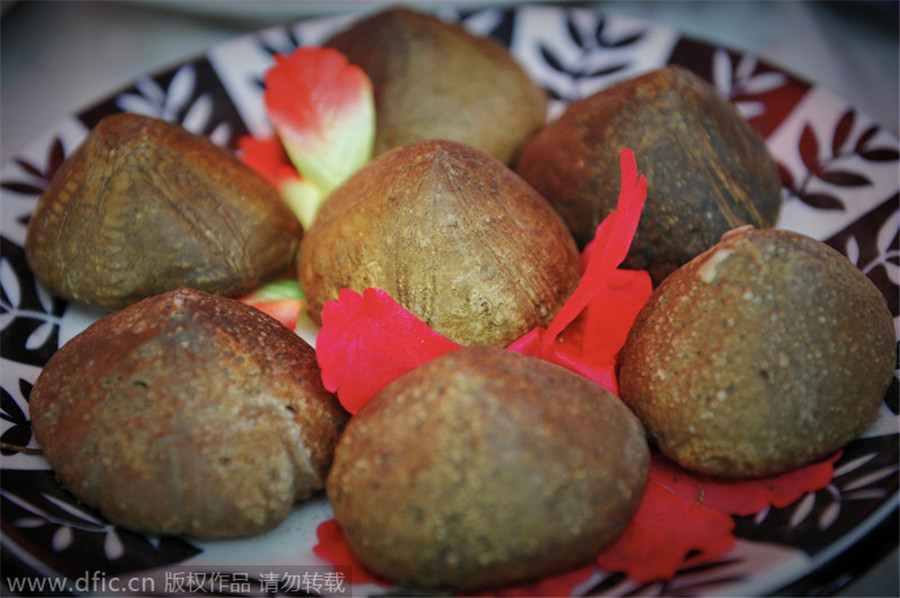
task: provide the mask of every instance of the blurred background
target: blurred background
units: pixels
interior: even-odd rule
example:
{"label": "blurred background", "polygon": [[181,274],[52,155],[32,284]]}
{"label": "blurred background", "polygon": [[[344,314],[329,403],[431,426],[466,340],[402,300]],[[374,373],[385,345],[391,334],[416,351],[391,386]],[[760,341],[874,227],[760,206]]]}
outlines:
{"label": "blurred background", "polygon": [[[215,44],[252,31],[304,18],[353,11],[370,11],[388,2],[367,1],[297,1],[157,0],[59,1],[18,0],[0,2],[0,161],[5,162],[58,121],[131,83],[136,77],[179,64],[198,55]],[[752,53],[794,75],[829,88],[897,136],[900,113],[900,37],[898,33],[898,1],[796,1],[792,0],[656,1],[578,2],[609,14],[620,14],[668,25],[695,39]],[[897,549],[875,564],[864,551],[844,557],[849,576],[835,583],[840,596],[899,596]],[[466,9],[519,2],[491,2],[409,2],[421,6],[451,6]],[[897,534],[888,529],[887,538],[896,548]],[[848,585],[843,584],[863,571],[864,575]]]}
{"label": "blurred background", "polygon": [[[369,11],[388,0],[291,1],[287,0],[232,1],[224,0],[132,0],[78,1],[3,0],[0,45],[0,158],[4,163],[36,135],[62,118],[130,83],[136,77],[190,59],[217,43],[251,31],[306,17],[352,11]],[[635,1],[579,2],[606,11],[668,24],[695,38],[752,52],[791,73],[827,86],[897,135],[900,91],[898,84],[898,1],[807,2],[790,0],[679,1]],[[437,1],[429,0],[416,5],[475,7],[516,2]]]}

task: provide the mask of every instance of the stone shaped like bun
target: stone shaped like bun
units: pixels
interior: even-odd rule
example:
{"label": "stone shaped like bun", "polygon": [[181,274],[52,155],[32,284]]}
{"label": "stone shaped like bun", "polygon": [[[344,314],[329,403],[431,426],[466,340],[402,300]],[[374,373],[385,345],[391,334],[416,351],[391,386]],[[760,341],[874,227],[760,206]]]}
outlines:
{"label": "stone shaped like bun", "polygon": [[747,224],[760,228],[774,227],[780,209],[782,185],[777,168],[763,139],[739,111],[708,82],[682,67],[670,65],[620,83],[571,103],[562,115],[528,139],[516,163],[517,172],[551,202],[564,219],[581,248],[593,239],[598,224],[616,208],[620,182],[617,155],[622,148],[630,148],[637,158],[638,167],[647,180],[647,197],[638,228],[624,264],[626,268],[647,270],[657,285],[671,272],[711,246],[728,230]]}
{"label": "stone shaped like bun", "polygon": [[459,349],[435,359],[392,382],[353,417],[339,443],[327,482],[327,493],[353,554],[371,572],[405,586],[476,589],[510,585],[564,571],[586,563],[614,541],[639,506],[648,475],[649,451],[641,423],[615,396],[591,381],[551,363],[495,347],[482,346]]}
{"label": "stone shaped like bun", "polygon": [[357,22],[327,41],[326,45],[343,52],[352,63],[362,68],[372,81],[376,112],[375,154],[422,139],[449,139],[477,147],[504,163],[511,163],[527,137],[545,123],[547,112],[547,96],[504,46],[493,39],[472,34],[460,24],[445,22],[435,16],[400,7],[391,7]]}
{"label": "stone shaped like bun", "polygon": [[779,474],[829,455],[863,432],[874,420],[894,372],[896,339],[893,319],[883,295],[860,270],[836,250],[808,236],[786,230],[761,230],[745,227],[726,234],[719,243],[669,276],[655,291],[637,317],[619,357],[619,396],[633,409],[662,453],[688,469],[708,474],[745,478]]}
{"label": "stone shaped like bun", "polygon": [[297,335],[267,315],[238,301],[184,288],[155,296],[103,317],[59,349],[42,370],[31,393],[30,406],[34,434],[60,481],[78,498],[118,525],[140,532],[158,534],[185,534],[208,538],[244,536],[272,529],[287,516],[293,504],[322,490],[335,445],[348,417],[331,394],[322,387],[313,349]]}
{"label": "stone shaped like bun", "polygon": [[571,234],[546,200],[507,167],[484,152],[464,144],[443,140],[424,140],[396,148],[374,159],[333,192],[304,236],[298,256],[298,276],[307,299],[309,316],[318,323],[326,301],[337,300],[344,287],[360,292],[370,287],[381,289],[439,333],[462,345],[487,344],[505,346],[538,326],[547,326],[580,282],[579,255]]}
{"label": "stone shaped like bun", "polygon": [[293,265],[303,230],[299,222],[271,184],[228,151],[178,125],[138,114],[122,113],[103,118],[56,172],[38,203],[28,227],[24,250],[30,267],[43,287],[59,297],[107,309],[117,309],[147,297],[185,286],[227,296],[239,296]]}

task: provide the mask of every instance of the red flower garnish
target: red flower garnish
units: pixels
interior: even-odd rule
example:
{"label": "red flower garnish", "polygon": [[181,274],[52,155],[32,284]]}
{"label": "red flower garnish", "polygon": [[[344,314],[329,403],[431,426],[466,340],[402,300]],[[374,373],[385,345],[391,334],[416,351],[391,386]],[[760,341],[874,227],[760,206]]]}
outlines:
{"label": "red flower garnish", "polygon": [[332,392],[336,392],[344,408],[351,413],[355,413],[389,382],[437,356],[461,347],[436,332],[401,306],[383,291],[369,288],[362,295],[349,289],[340,290],[338,302],[326,302],[322,312],[322,326],[316,338],[316,352],[325,387]]}
{"label": "red flower garnish", "polygon": [[728,479],[689,472],[671,461],[654,452],[651,473],[651,478],[679,496],[710,508],[740,516],[745,516],[757,513],[769,506],[780,508],[790,504],[805,494],[825,487],[833,478],[834,464],[842,452],[838,452],[831,457],[798,469],[776,476],[748,480]]}
{"label": "red flower garnish", "polygon": [[651,477],[646,488],[638,511],[613,546],[598,556],[597,563],[606,570],[624,572],[637,581],[647,581],[670,578],[683,566],[688,555],[695,552],[701,557],[711,558],[727,552],[734,545],[735,539],[732,533],[734,521],[728,514],[701,506],[694,502],[686,500],[659,484]]}
{"label": "red flower garnish", "polygon": [[264,104],[277,136],[258,138],[246,136],[239,140],[239,151],[243,161],[265,177],[279,191],[305,228],[310,228],[322,203],[332,191],[372,157],[375,129],[374,103],[371,82],[361,69],[349,63],[344,55],[336,50],[318,47],[299,47],[288,55],[275,55],[274,64],[265,74]]}
{"label": "red flower garnish", "polygon": [[257,138],[245,135],[238,142],[239,155],[242,161],[264,177],[274,186],[305,228],[311,226],[323,199],[323,193],[318,187],[302,178],[294,166],[290,163],[287,152],[277,137]]}
{"label": "red flower garnish", "polygon": [[807,494],[825,487],[833,478],[833,466],[840,454],[778,476],[749,480],[733,480],[692,473],[653,452],[648,485],[637,512],[614,545],[598,557],[598,564],[607,570],[623,572],[638,582],[670,578],[686,564],[689,554],[691,563],[707,561],[722,556],[734,545],[732,515],[747,516],[771,506],[779,508],[789,505]]}
{"label": "red flower garnish", "polygon": [[512,351],[540,357],[586,376],[614,393],[618,391],[615,373],[615,359],[638,312],[653,291],[649,275],[643,271],[630,271],[618,269],[628,252],[640,218],[646,196],[646,179],[639,175],[632,151],[625,149],[620,153],[621,187],[617,210],[608,215],[599,226],[595,237],[582,256],[585,272],[579,285],[547,329],[537,328],[508,347]]}
{"label": "red flower garnish", "polygon": [[[575,318],[600,294],[608,289],[612,274],[625,259],[636,231],[646,196],[646,179],[639,174],[633,154],[628,148],[620,152],[621,189],[616,210],[609,214],[598,226],[582,280],[572,296],[560,310],[541,338],[538,355],[543,358],[549,358],[554,354],[553,343]],[[632,277],[628,282],[635,282]]]}
{"label": "red flower garnish", "polygon": [[238,140],[238,153],[242,161],[269,181],[272,186],[279,188],[283,180],[300,179],[300,175],[290,161],[286,151],[278,138],[274,136],[262,137],[255,137],[247,135],[242,137]]}
{"label": "red flower garnish", "polygon": [[374,145],[375,123],[374,102],[371,81],[362,69],[349,63],[345,55],[334,49],[318,47],[299,47],[288,55],[275,55],[274,64],[264,75],[265,89],[263,99],[267,113],[291,160],[303,178],[315,184],[322,192],[323,198],[371,158]]}

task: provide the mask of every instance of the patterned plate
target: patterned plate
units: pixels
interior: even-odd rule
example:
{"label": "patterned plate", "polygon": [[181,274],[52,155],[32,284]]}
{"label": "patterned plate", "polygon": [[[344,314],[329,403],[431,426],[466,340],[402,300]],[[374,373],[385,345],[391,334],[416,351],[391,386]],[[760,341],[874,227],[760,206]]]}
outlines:
{"label": "patterned plate", "polygon": [[[733,101],[765,138],[778,163],[784,184],[780,227],[808,233],[842,252],[874,281],[887,298],[897,323],[900,270],[898,139],[837,95],[790,75],[750,55],[688,39],[669,27],[581,8],[529,5],[440,14],[505,44],[551,96],[554,116],[570,101],[665,64],[680,64],[702,76]],[[22,246],[33,206],[53,173],[101,117],[119,111],[141,112],[173,121],[231,148],[241,135],[271,132],[261,104],[262,76],[276,52],[287,52],[298,45],[316,44],[348,24],[350,17],[331,17],[272,28],[213,47],[206,55],[169,70],[137,79],[129,88],[61,122],[0,170],[2,190],[2,259],[0,263],[0,339],[2,343],[2,441],[35,448],[28,416],[29,391],[41,367],[57,348],[102,314],[56,299],[36,284],[25,262]],[[4,571],[67,579],[67,592],[118,591],[129,579],[144,582],[128,587],[132,595],[152,587],[185,593],[198,590],[172,572],[187,570],[215,572],[231,594],[260,593],[264,565],[283,564],[328,569],[312,552],[317,524],[331,517],[330,505],[321,497],[297,506],[288,520],[269,534],[244,540],[203,542],[188,538],[143,536],[112,525],[60,487],[43,457],[4,450],[2,462],[2,540]],[[600,570],[576,591],[596,595],[763,595],[779,592],[814,594],[860,571],[897,546],[898,470],[898,380],[896,374],[877,421],[865,435],[846,447],[831,485],[786,507],[736,519],[737,546],[721,561],[680,573],[671,581],[643,584]],[[266,595],[334,594],[347,589],[320,583],[326,576],[307,575],[306,586],[268,585]],[[863,541],[870,550],[862,563],[849,559]],[[389,593],[390,588],[353,588],[353,593]]]}

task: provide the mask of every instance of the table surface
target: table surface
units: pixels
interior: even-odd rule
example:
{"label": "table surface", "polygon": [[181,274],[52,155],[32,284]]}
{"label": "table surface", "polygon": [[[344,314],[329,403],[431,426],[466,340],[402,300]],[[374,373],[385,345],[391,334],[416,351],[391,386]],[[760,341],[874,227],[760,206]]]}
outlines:
{"label": "table surface", "polygon": [[[176,0],[58,1],[21,0],[0,2],[0,164],[12,158],[30,142],[65,117],[131,83],[136,77],[187,61],[219,42],[253,31],[307,17],[339,12],[372,10],[373,5],[395,2],[263,0],[257,2]],[[634,1],[591,2],[606,13],[631,16],[670,25],[694,38],[753,53],[795,75],[829,88],[897,135],[900,130],[898,2],[702,1]],[[836,594],[842,596],[898,596],[898,554],[896,549],[872,569]],[[470,7],[513,2],[428,2],[418,4]]]}

